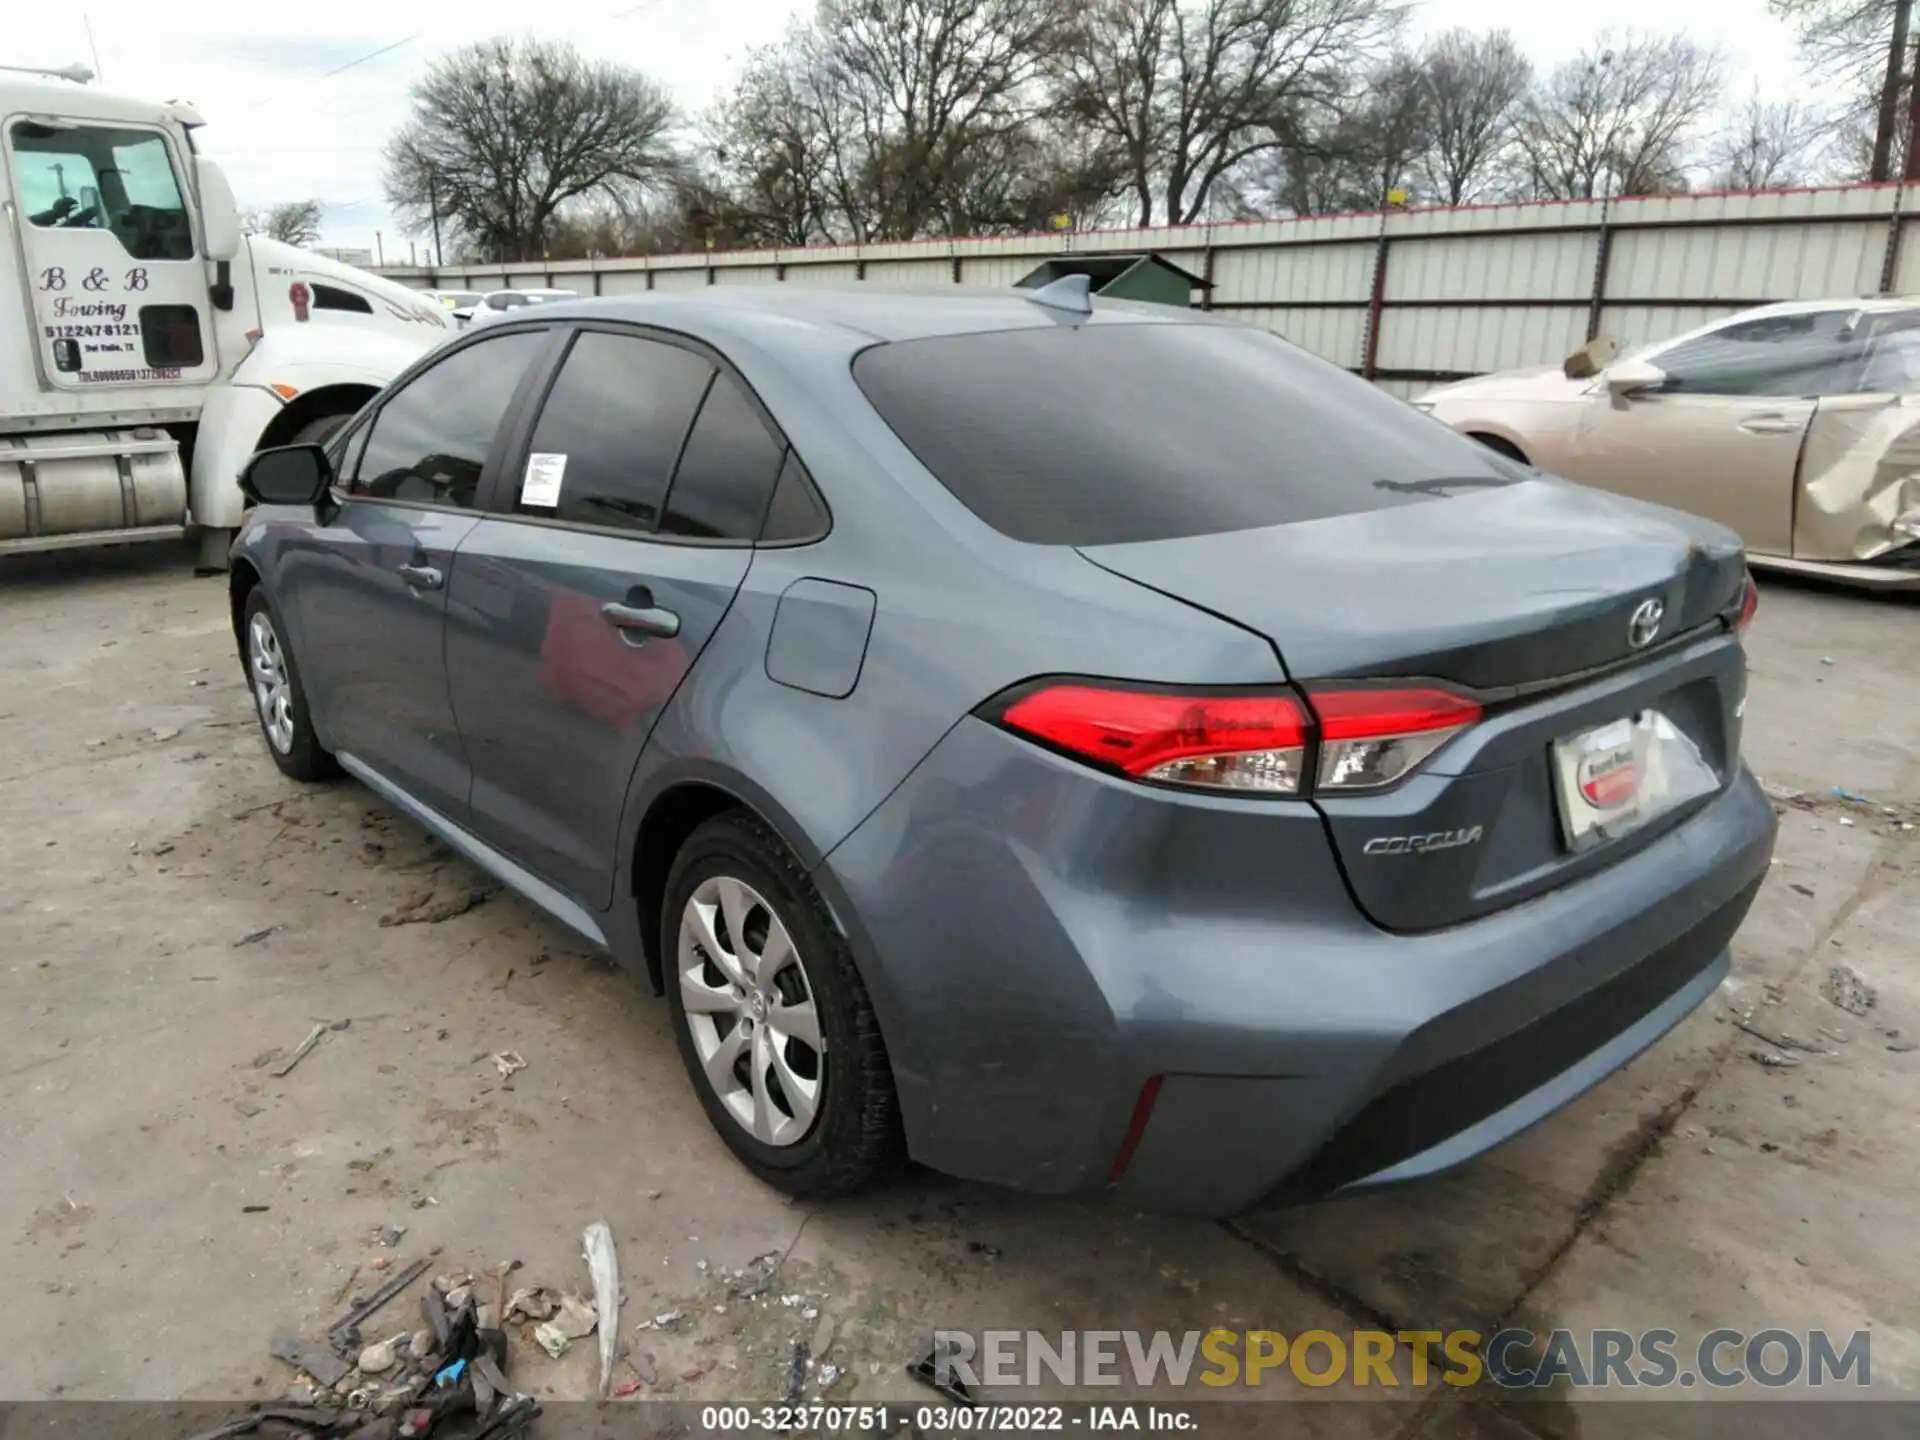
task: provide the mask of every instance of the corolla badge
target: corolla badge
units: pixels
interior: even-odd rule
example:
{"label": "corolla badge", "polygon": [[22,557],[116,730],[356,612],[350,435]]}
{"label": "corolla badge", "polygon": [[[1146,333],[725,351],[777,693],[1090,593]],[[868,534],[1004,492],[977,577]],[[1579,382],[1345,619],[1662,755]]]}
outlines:
{"label": "corolla badge", "polygon": [[1483,826],[1474,826],[1421,834],[1377,837],[1366,842],[1362,848],[1364,854],[1371,856],[1421,854],[1476,844],[1483,838]]}
{"label": "corolla badge", "polygon": [[1643,649],[1652,642],[1659,632],[1664,616],[1664,603],[1657,599],[1644,600],[1633,612],[1628,623],[1628,643],[1632,649]]}

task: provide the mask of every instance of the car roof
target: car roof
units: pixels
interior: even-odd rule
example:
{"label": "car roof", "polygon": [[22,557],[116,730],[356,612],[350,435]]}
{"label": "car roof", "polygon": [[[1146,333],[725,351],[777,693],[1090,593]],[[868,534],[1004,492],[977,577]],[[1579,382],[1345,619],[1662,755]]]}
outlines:
{"label": "car roof", "polygon": [[856,349],[872,343],[1083,323],[1221,323],[1197,311],[1168,306],[1094,299],[1092,316],[1082,319],[1034,302],[1028,291],[947,285],[928,289],[786,283],[745,285],[585,300],[549,307],[542,318],[588,317],[747,340],[777,349],[783,337],[837,338]]}

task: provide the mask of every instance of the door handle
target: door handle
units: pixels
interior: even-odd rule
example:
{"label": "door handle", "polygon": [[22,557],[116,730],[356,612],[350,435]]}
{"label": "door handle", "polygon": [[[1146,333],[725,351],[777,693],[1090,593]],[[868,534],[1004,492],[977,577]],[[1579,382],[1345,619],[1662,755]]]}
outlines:
{"label": "door handle", "polygon": [[610,602],[602,605],[599,612],[605,620],[623,633],[630,643],[637,643],[636,634],[670,638],[677,636],[680,626],[680,617],[675,613],[662,608]]}
{"label": "door handle", "polygon": [[444,577],[440,570],[424,563],[402,564],[396,571],[410,587],[419,590],[437,590],[444,584]]}
{"label": "door handle", "polygon": [[1767,413],[1748,417],[1739,423],[1739,428],[1751,434],[1779,434],[1796,433],[1803,427],[1802,422],[1776,413]]}

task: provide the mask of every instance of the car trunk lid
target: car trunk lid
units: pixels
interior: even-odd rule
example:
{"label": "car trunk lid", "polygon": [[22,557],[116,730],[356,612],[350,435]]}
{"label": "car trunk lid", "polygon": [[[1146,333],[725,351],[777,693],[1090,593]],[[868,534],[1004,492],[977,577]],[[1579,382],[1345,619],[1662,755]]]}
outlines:
{"label": "car trunk lid", "polygon": [[1578,735],[1655,711],[1710,773],[1716,790],[1736,769],[1745,671],[1738,642],[1721,620],[1739,596],[1745,564],[1736,539],[1710,523],[1544,479],[1449,499],[1290,525],[1123,545],[1080,547],[1096,565],[1267,636],[1292,679],[1311,691],[1331,680],[1443,681],[1480,701],[1485,717],[1402,783],[1380,792],[1315,795],[1357,901],[1379,925],[1420,930],[1456,923],[1536,894],[1638,849],[1707,799],[1699,793],[1616,839],[1570,839],[1554,747]]}

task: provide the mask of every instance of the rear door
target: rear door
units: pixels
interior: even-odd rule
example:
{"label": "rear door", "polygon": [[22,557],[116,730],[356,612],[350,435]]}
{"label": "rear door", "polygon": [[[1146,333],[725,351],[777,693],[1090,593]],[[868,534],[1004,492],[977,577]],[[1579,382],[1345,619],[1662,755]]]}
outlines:
{"label": "rear door", "polygon": [[474,833],[577,901],[596,909],[610,903],[620,813],[637,759],[657,719],[722,619],[742,581],[785,448],[737,379],[707,353],[686,343],[634,330],[581,328],[506,472],[497,509],[464,540],[453,578],[447,650],[454,709],[473,764],[471,811]]}
{"label": "rear door", "polygon": [[172,140],[159,128],[15,116],[7,119],[8,156],[34,312],[35,351],[44,389],[87,390],[120,386],[204,385],[218,372],[213,327],[207,323],[208,285]]}

